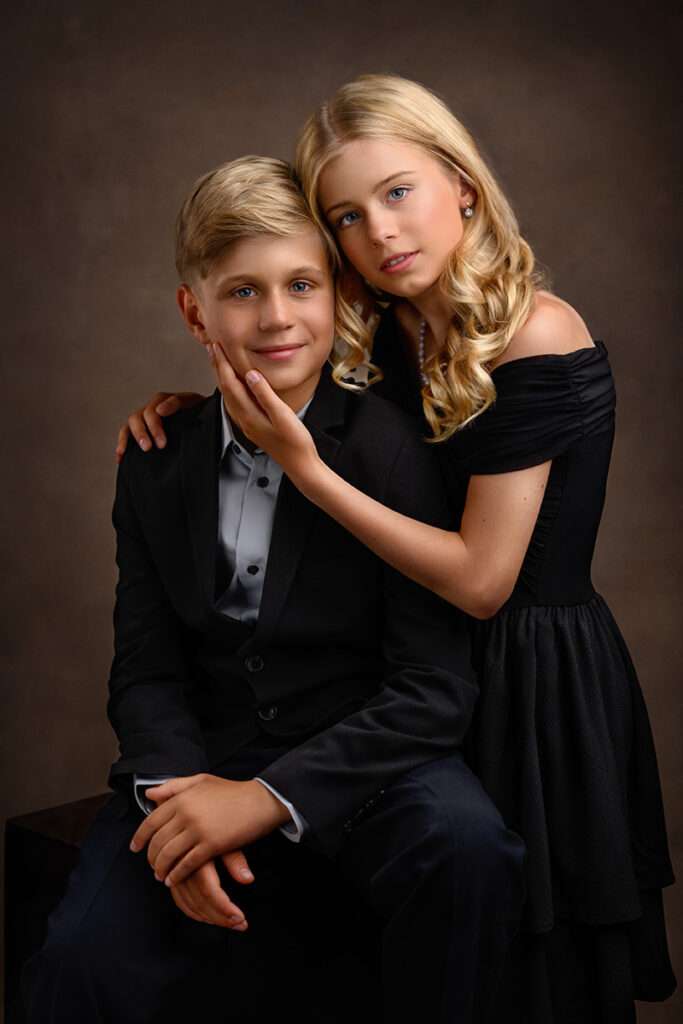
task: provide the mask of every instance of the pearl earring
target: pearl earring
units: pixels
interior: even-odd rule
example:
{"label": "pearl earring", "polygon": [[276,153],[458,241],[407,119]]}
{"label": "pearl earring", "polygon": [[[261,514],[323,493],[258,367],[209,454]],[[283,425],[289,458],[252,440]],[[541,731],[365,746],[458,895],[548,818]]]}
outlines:
{"label": "pearl earring", "polygon": [[463,216],[468,219],[474,215],[474,210],[471,205],[467,205],[464,209]]}

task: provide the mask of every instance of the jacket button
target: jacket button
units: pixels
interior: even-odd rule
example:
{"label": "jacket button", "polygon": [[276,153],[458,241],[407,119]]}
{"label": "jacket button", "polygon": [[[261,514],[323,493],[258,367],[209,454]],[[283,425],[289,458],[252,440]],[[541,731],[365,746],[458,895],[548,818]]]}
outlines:
{"label": "jacket button", "polygon": [[250,655],[245,660],[245,665],[248,671],[253,672],[261,671],[264,667],[264,659],[259,655]]}
{"label": "jacket button", "polygon": [[277,716],[278,712],[278,707],[273,705],[258,711],[258,717],[265,721],[268,721],[273,719]]}

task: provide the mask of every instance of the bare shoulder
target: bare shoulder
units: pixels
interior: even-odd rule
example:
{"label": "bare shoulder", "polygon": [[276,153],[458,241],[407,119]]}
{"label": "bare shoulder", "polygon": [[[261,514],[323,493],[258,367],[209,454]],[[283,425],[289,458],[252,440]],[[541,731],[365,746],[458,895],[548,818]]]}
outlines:
{"label": "bare shoulder", "polygon": [[511,360],[531,356],[549,354],[566,354],[582,348],[595,347],[591,335],[584,321],[577,311],[568,303],[549,292],[539,291],[536,295],[533,309],[527,320],[510,341],[504,353],[495,361],[494,366],[500,365]]}

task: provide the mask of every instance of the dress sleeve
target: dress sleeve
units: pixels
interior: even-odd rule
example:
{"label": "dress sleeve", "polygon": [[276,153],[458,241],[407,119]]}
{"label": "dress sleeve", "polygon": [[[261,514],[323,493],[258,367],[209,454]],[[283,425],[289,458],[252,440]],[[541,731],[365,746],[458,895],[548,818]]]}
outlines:
{"label": "dress sleeve", "polygon": [[614,388],[604,346],[596,346],[565,355],[545,355],[522,358],[502,364],[492,373],[497,395],[494,404],[460,431],[447,443],[458,470],[468,475],[493,474],[524,469],[550,460],[564,453],[583,438],[601,433],[613,426]]}

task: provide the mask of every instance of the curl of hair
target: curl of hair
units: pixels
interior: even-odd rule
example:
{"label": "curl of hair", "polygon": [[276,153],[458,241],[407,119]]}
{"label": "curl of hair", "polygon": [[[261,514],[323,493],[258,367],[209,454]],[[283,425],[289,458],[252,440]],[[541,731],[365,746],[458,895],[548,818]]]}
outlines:
{"label": "curl of hair", "polygon": [[[496,398],[495,386],[487,368],[502,353],[531,312],[536,290],[545,278],[536,268],[532,248],[521,235],[515,214],[469,132],[436,95],[420,84],[395,75],[362,75],[343,86],[307,120],[299,139],[294,164],[315,221],[336,250],[335,240],[320,208],[318,190],[321,173],[347,142],[367,138],[406,142],[422,149],[470,186],[475,194],[474,217],[463,219],[463,235],[440,275],[439,286],[450,304],[451,320],[443,344],[425,363],[426,386],[422,390],[423,408],[435,442],[443,442],[485,410]],[[345,321],[345,338],[350,350],[344,373],[368,359],[376,317],[358,316],[351,308],[352,317]],[[378,373],[368,383],[380,378]]]}
{"label": "curl of hair", "polygon": [[354,391],[363,390],[382,379],[382,370],[371,361],[372,337],[379,319],[375,314],[367,322],[353,304],[346,299],[339,284],[336,289],[335,316],[336,340],[331,359],[333,379],[341,386]]}

